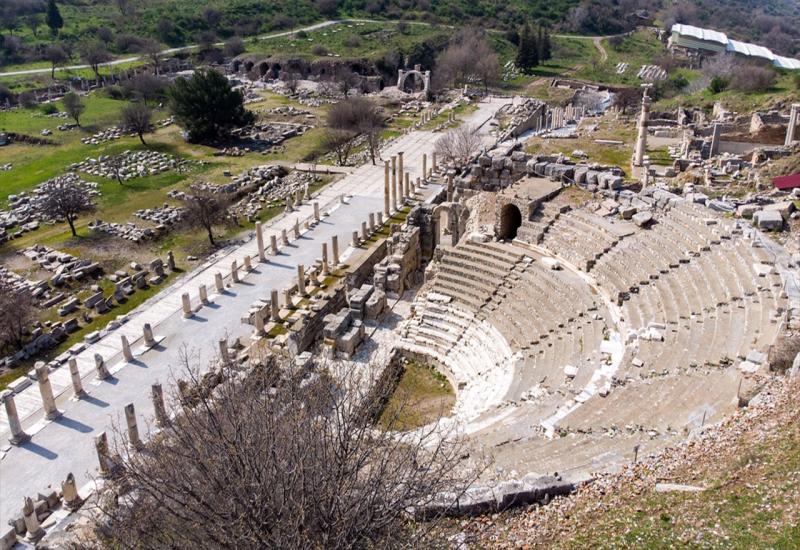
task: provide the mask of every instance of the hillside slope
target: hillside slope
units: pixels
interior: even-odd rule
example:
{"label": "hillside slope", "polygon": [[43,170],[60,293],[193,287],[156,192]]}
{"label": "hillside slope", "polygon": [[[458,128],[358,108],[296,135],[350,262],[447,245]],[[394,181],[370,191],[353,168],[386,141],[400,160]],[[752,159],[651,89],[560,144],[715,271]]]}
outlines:
{"label": "hillside slope", "polygon": [[[763,391],[751,404],[718,426],[710,427],[679,447],[667,450],[657,457],[646,457],[635,466],[618,473],[602,476],[570,497],[556,500],[546,506],[530,508],[490,518],[481,518],[450,525],[452,535],[477,548],[671,548],[685,546],[711,548],[800,548],[800,421],[800,380],[777,378],[768,381]],[[699,492],[656,492],[656,483],[684,484],[705,489]]]}

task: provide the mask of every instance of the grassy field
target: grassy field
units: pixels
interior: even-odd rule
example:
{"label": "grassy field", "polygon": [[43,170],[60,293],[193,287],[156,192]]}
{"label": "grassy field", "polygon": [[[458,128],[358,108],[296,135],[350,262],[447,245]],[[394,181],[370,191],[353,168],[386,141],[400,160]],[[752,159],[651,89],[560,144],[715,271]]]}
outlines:
{"label": "grassy field", "polygon": [[[546,138],[536,137],[529,139],[525,145],[526,151],[536,154],[556,154],[561,152],[568,154],[575,150],[582,150],[587,154],[589,162],[596,162],[601,164],[618,166],[629,173],[632,151],[632,146],[635,135],[635,125],[631,122],[616,119],[614,115],[609,114],[599,118],[584,121],[581,127],[581,135],[575,139]],[[620,140],[625,142],[621,145],[615,145],[595,143],[597,139],[604,140]],[[584,134],[587,125],[596,125],[596,129],[590,134]]]}
{"label": "grassy field", "polygon": [[[710,111],[713,107],[714,103],[719,102],[729,109],[738,112],[748,112],[758,110],[767,110],[779,104],[784,104],[794,103],[800,100],[800,90],[791,74],[779,74],[774,87],[763,92],[747,93],[732,90],[728,90],[715,94],[708,89],[693,93],[688,93],[654,103],[653,109],[664,110],[673,109],[679,106],[689,106],[703,109]],[[697,76],[696,72],[693,76]]]}
{"label": "grassy field", "polygon": [[385,427],[393,418],[395,428],[403,431],[412,429],[426,425],[448,415],[455,401],[455,393],[446,378],[432,367],[414,361],[410,361],[406,364],[396,389],[383,411],[379,419],[378,424]]}
{"label": "grassy field", "polygon": [[[635,76],[643,64],[653,64],[658,57],[666,53],[665,47],[650,30],[641,30],[621,39],[601,39],[601,44],[607,54],[607,60],[600,62],[599,51],[597,59],[590,63],[585,63],[573,74],[578,78],[600,83],[638,86],[642,81]],[[622,75],[616,74],[616,67],[621,61],[630,65]],[[594,44],[590,44],[594,49]]]}
{"label": "grassy field", "polygon": [[[401,33],[395,22],[379,23],[358,22],[337,24],[317,30],[298,33],[288,36],[250,41],[247,44],[247,51],[253,53],[291,57],[319,58],[328,56],[379,59],[391,49],[403,52],[410,52],[426,40],[446,36],[452,31],[446,28],[417,24],[407,24]],[[322,47],[327,54],[321,55],[315,51]]]}

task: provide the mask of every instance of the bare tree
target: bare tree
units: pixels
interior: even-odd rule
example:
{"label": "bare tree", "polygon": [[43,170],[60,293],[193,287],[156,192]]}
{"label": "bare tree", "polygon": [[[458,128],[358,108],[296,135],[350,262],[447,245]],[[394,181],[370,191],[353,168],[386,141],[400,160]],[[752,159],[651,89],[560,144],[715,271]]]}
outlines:
{"label": "bare tree", "polygon": [[170,82],[165,78],[148,73],[142,73],[132,78],[125,83],[125,86],[141,97],[146,104],[150,101],[159,98],[164,98]]}
{"label": "bare tree", "polygon": [[122,155],[112,155],[105,161],[105,165],[110,169],[118,183],[121,185],[124,183],[122,177],[124,164]]}
{"label": "bare tree", "polygon": [[297,92],[299,85],[299,74],[292,72],[283,72],[281,76],[284,83],[291,94],[295,94]]}
{"label": "bare tree", "polygon": [[[385,125],[384,117],[377,105],[372,101],[363,97],[353,97],[332,105],[328,112],[327,119],[328,126],[340,134],[331,134],[329,144],[332,146],[340,143],[344,147],[344,138],[348,135],[354,138],[359,135],[366,136],[372,163],[375,164],[375,157],[380,141],[380,131]],[[340,150],[333,146],[334,150]]]}
{"label": "bare tree", "polygon": [[47,46],[44,56],[46,60],[51,63],[51,78],[55,78],[55,68],[68,60],[68,55],[62,45],[58,44],[52,44]]}
{"label": "bare tree", "polygon": [[332,78],[339,92],[347,99],[351,90],[358,87],[362,80],[361,76],[350,69],[349,67],[341,66],[333,74]]}
{"label": "bare tree", "polygon": [[131,103],[124,108],[121,115],[122,121],[122,125],[135,132],[138,136],[142,144],[146,146],[145,140],[143,138],[143,134],[150,131],[151,127],[152,111],[145,103]]}
{"label": "bare tree", "polygon": [[245,51],[245,46],[244,42],[242,38],[238,36],[234,36],[225,41],[223,49],[224,55],[228,57],[235,57],[239,55]]}
{"label": "bare tree", "polygon": [[376,164],[376,154],[380,145],[380,132],[385,126],[385,117],[374,102],[363,98],[355,98],[357,101],[355,113],[356,115],[356,126],[360,134],[366,136],[372,164]]}
{"label": "bare tree", "polygon": [[337,159],[337,164],[341,166],[346,165],[355,143],[356,134],[352,131],[329,128],[324,133],[322,139],[322,143],[326,150],[335,152]]}
{"label": "bare tree", "polygon": [[41,211],[50,218],[61,219],[65,220],[69,226],[73,236],[77,236],[74,223],[81,214],[95,212],[95,206],[87,190],[71,178],[57,178],[48,182],[40,207]]}
{"label": "bare tree", "polygon": [[398,407],[384,423],[385,429],[378,429],[374,421],[393,387],[386,376],[374,381],[363,373],[373,368],[356,369],[335,364],[316,364],[311,372],[269,356],[243,378],[231,364],[201,376],[195,366],[187,368],[190,377],[172,403],[177,403],[174,417],[141,453],[131,449],[121,432],[115,440],[113,462],[120,476],[116,485],[120,492],[133,488],[116,507],[110,498],[95,532],[112,548],[274,548],[293,549],[412,548],[429,546],[436,542],[430,524],[418,525],[409,519],[409,511],[435,502],[449,491],[448,505],[461,495],[479,470],[463,465],[464,444],[437,422],[404,436],[395,431],[404,407]]}
{"label": "bare tree", "polygon": [[482,30],[465,29],[455,34],[446,49],[437,56],[434,86],[439,89],[449,86],[460,86],[471,81],[481,80],[486,88],[499,80],[500,69],[499,60],[489,44]]}
{"label": "bare tree", "polygon": [[467,162],[475,156],[480,150],[482,146],[482,142],[475,128],[468,125],[463,125],[453,130],[449,131],[436,141],[435,148],[436,153],[446,160],[461,165]]}
{"label": "bare tree", "polygon": [[99,69],[100,65],[111,60],[111,55],[108,51],[103,43],[99,41],[93,41],[82,44],[79,49],[81,60],[85,63],[90,66],[96,77],[98,80],[100,78]]}
{"label": "bare tree", "polygon": [[158,75],[160,71],[160,67],[162,55],[162,47],[156,40],[150,39],[145,39],[140,47],[140,51],[150,59],[155,74]]}
{"label": "bare tree", "polygon": [[11,281],[3,278],[0,282],[0,349],[21,349],[25,342],[27,328],[33,320],[35,311],[32,297],[28,289],[16,286]]}
{"label": "bare tree", "polygon": [[226,221],[228,207],[230,202],[227,196],[220,192],[216,192],[206,189],[201,189],[196,186],[191,195],[187,195],[185,202],[186,213],[185,218],[190,225],[202,228],[206,230],[210,244],[216,246],[213,233],[214,226],[222,224]]}
{"label": "bare tree", "polygon": [[74,119],[77,125],[80,126],[80,118],[86,107],[85,104],[80,96],[74,92],[69,92],[64,96],[62,101],[66,112],[70,117]]}
{"label": "bare tree", "polygon": [[642,100],[642,91],[636,88],[623,88],[614,92],[615,95],[614,100],[614,106],[618,108],[623,115],[627,113],[629,109],[636,109]]}

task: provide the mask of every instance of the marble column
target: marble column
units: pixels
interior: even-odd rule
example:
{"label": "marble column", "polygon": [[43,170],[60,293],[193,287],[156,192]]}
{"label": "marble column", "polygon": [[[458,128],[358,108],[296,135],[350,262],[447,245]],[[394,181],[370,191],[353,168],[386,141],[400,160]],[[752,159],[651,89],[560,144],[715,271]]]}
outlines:
{"label": "marble column", "polygon": [[297,264],[297,286],[299,295],[303,296],[307,295],[305,284],[305,272],[303,264]]}
{"label": "marble column", "polygon": [[11,434],[9,438],[9,442],[14,445],[19,445],[31,439],[30,435],[25,432],[22,427],[14,398],[14,392],[10,390],[2,390],[0,393],[0,401],[3,402],[7,417]]}
{"label": "marble column", "polygon": [[82,386],[82,382],[76,359],[72,356],[68,361],[68,365],[70,372],[71,380],[73,388],[73,394],[76,399],[80,399],[86,395],[86,393]]}
{"label": "marble column", "polygon": [[36,374],[43,405],[46,414],[45,416],[47,420],[52,420],[59,417],[62,413],[57,409],[51,383],[49,379],[49,371],[47,366],[42,362],[38,362],[35,367]]}
{"label": "marble column", "polygon": [[124,407],[124,411],[126,420],[129,441],[132,447],[138,449],[142,447],[142,441],[139,435],[137,420],[133,403],[129,403]]}
{"label": "marble column", "polygon": [[258,249],[258,257],[260,262],[265,262],[266,258],[263,235],[263,230],[261,222],[256,222],[255,226]]}
{"label": "marble column", "polygon": [[125,335],[120,335],[120,339],[123,357],[126,362],[131,362],[134,358],[128,339]]}
{"label": "marble column", "polygon": [[390,167],[389,162],[387,159],[384,163],[384,214],[388,217],[390,214],[390,173]]}
{"label": "marble column", "polygon": [[169,423],[169,418],[166,409],[161,383],[156,383],[151,386],[151,393],[155,414],[156,424],[161,428],[166,427]]}
{"label": "marble column", "polygon": [[340,262],[339,261],[339,253],[338,240],[338,236],[335,235],[331,237],[332,258],[334,266],[338,266]]}

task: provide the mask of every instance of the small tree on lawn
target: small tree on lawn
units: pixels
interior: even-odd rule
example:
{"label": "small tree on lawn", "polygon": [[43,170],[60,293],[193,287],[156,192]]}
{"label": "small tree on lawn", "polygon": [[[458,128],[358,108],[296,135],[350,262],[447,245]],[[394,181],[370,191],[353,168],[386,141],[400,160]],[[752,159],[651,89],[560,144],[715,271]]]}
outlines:
{"label": "small tree on lawn", "polygon": [[171,110],[179,124],[187,130],[189,142],[221,139],[227,137],[233,128],[252,124],[255,118],[252,112],[245,109],[243,94],[239,91],[232,90],[230,83],[223,75],[213,70],[197,71],[190,79],[178,78],[168,92]]}
{"label": "small tree on lawn", "polygon": [[122,110],[122,125],[128,128],[137,134],[142,144],[146,146],[145,140],[143,138],[143,134],[150,131],[152,115],[152,110],[145,103],[131,103]]}
{"label": "small tree on lawn", "polygon": [[65,110],[70,117],[74,119],[77,125],[80,126],[80,118],[86,107],[85,104],[80,96],[74,92],[69,92],[64,97],[62,101]]}
{"label": "small tree on lawn", "polygon": [[213,234],[213,226],[221,224],[226,221],[227,212],[230,202],[224,194],[218,193],[203,189],[194,189],[191,195],[187,195],[185,202],[186,211],[185,216],[188,223],[193,226],[202,228],[206,230],[210,244],[216,246]]}
{"label": "small tree on lawn", "polygon": [[69,179],[61,178],[50,182],[41,205],[42,212],[53,218],[64,219],[68,224],[73,236],[77,236],[74,224],[75,220],[82,214],[95,211],[95,207],[87,190],[80,185]]}

